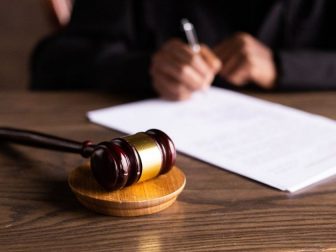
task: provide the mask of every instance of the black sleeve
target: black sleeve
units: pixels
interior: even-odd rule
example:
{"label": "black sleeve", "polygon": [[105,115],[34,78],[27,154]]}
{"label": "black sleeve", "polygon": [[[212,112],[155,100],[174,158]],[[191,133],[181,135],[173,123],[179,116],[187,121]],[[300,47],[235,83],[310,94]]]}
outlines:
{"label": "black sleeve", "polygon": [[31,88],[36,89],[52,89],[95,88],[132,92],[145,92],[151,90],[150,79],[148,71],[151,53],[151,43],[144,26],[140,1],[122,0],[115,1],[105,0],[94,1],[88,0],[76,0],[70,23],[62,32],[46,39],[39,44],[35,50],[32,59]]}
{"label": "black sleeve", "polygon": [[298,50],[294,51],[281,51],[276,54],[276,61],[278,72],[278,88],[283,89],[300,89],[304,90],[315,89],[336,89],[336,52],[319,51],[309,50],[310,51]]}
{"label": "black sleeve", "polygon": [[308,1],[302,0],[295,1],[279,1],[284,5],[282,25],[283,25],[283,42],[282,46],[275,50],[275,56],[278,72],[278,87],[282,89],[299,89],[303,90],[316,89],[336,89],[336,37],[332,35],[332,25],[336,20],[335,10],[336,6],[336,2],[331,0]]}

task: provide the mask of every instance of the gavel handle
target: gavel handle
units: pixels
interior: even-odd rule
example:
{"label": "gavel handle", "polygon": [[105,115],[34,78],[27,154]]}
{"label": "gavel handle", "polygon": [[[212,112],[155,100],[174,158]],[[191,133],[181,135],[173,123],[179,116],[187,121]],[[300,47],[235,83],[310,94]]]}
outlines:
{"label": "gavel handle", "polygon": [[0,127],[0,143],[5,142],[9,142],[29,146],[47,149],[60,151],[80,154],[85,157],[89,157],[91,150],[93,146],[88,140],[82,143],[75,141],[54,136],[46,134],[33,131],[11,128],[4,127]]}

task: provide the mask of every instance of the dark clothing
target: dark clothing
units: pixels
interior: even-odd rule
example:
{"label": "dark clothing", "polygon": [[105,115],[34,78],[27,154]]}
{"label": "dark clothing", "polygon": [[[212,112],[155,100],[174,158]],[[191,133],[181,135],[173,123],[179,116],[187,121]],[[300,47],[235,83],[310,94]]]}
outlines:
{"label": "dark clothing", "polygon": [[[267,45],[273,50],[278,73],[278,87],[289,89],[307,89],[336,88],[336,39],[330,25],[336,23],[336,0],[239,0],[230,1],[218,0],[194,0],[101,0],[97,1],[87,0],[76,0],[71,20],[68,26],[60,33],[44,40],[38,46],[33,56],[31,85],[33,89],[88,88],[102,88],[117,91],[137,92],[151,90],[149,70],[151,56],[164,42],[173,37],[184,38],[180,28],[180,20],[187,17],[194,25],[200,41],[210,46],[214,46],[238,31],[248,32]],[[215,85],[224,86],[226,82],[219,80]]]}

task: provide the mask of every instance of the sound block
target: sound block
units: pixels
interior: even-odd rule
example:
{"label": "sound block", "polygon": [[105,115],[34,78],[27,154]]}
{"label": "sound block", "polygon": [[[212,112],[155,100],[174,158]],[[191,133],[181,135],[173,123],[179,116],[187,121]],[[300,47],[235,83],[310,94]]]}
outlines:
{"label": "sound block", "polygon": [[96,181],[91,173],[90,166],[86,164],[78,167],[69,174],[68,181],[70,188],[75,194],[80,203],[86,207],[96,212],[108,215],[119,216],[138,216],[152,214],[163,210],[173,204],[185,186],[186,180],[184,173],[179,168],[175,166],[167,173],[159,176],[150,180],[138,183],[120,190],[110,192],[101,187]]}

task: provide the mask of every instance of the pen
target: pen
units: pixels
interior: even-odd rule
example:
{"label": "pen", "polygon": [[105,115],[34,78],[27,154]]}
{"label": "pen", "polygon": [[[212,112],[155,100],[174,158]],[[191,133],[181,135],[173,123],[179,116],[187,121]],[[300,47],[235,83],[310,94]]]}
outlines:
{"label": "pen", "polygon": [[181,20],[181,24],[186,36],[188,43],[192,50],[196,53],[198,53],[200,49],[200,47],[195,30],[193,25],[189,20],[184,18],[184,19]]}
{"label": "pen", "polygon": [[[188,43],[190,47],[194,53],[198,53],[200,51],[200,47],[196,33],[193,24],[187,19],[185,18],[181,20],[181,25],[183,30],[184,30]],[[206,85],[200,89],[200,90],[202,94],[205,94],[205,92],[208,86]]]}

